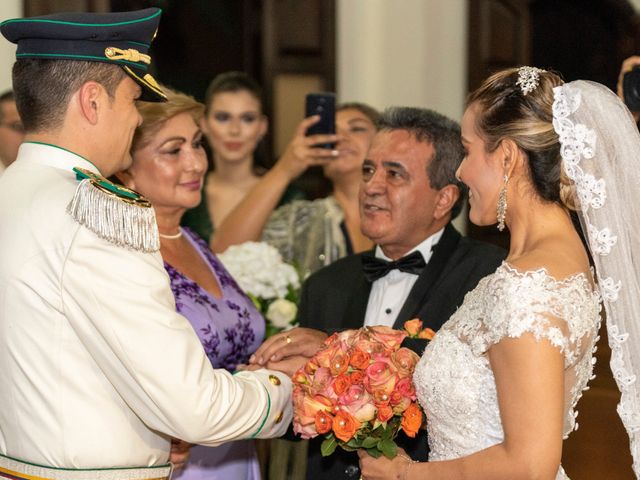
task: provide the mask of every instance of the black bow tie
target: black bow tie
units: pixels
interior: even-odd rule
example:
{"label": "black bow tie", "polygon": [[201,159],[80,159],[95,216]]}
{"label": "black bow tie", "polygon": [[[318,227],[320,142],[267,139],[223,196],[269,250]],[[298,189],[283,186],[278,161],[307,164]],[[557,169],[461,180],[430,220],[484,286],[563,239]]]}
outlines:
{"label": "black bow tie", "polygon": [[361,257],[363,265],[363,272],[366,279],[371,282],[383,277],[389,273],[392,269],[397,269],[403,272],[419,275],[426,265],[421,252],[416,251],[395,261],[388,261],[373,256],[365,255]]}

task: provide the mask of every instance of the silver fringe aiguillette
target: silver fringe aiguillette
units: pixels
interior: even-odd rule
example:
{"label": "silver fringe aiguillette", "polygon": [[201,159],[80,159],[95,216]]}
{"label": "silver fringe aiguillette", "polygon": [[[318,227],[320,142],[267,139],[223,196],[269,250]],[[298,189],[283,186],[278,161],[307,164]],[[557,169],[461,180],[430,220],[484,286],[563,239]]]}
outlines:
{"label": "silver fringe aiguillette", "polygon": [[119,246],[147,253],[159,251],[160,243],[154,210],[147,201],[145,205],[127,199],[123,199],[115,194],[104,190],[93,184],[90,179],[84,179],[79,183],[73,198],[67,207],[67,212],[79,223],[103,239],[109,242]]}

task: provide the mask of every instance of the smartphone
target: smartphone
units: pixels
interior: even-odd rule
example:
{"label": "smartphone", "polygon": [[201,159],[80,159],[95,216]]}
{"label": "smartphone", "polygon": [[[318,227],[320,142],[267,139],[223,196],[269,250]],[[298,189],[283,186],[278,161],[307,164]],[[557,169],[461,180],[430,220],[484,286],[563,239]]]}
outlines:
{"label": "smartphone", "polygon": [[[335,94],[327,92],[321,93],[311,93],[306,95],[305,104],[305,117],[316,115],[320,115],[320,121],[307,129],[306,135],[327,134],[335,134]],[[316,146],[323,148],[334,149],[336,143],[324,143]]]}

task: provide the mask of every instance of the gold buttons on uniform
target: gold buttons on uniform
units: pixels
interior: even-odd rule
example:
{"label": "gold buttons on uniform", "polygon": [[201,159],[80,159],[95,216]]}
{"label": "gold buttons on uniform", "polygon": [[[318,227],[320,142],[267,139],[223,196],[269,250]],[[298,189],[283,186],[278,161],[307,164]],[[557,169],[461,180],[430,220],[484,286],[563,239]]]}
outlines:
{"label": "gold buttons on uniform", "polygon": [[274,423],[278,424],[279,423],[282,421],[283,417],[283,412],[281,411],[277,416],[274,421]]}
{"label": "gold buttons on uniform", "polygon": [[271,384],[275,386],[279,386],[281,383],[280,379],[277,376],[273,375],[269,375],[269,377],[268,377]]}

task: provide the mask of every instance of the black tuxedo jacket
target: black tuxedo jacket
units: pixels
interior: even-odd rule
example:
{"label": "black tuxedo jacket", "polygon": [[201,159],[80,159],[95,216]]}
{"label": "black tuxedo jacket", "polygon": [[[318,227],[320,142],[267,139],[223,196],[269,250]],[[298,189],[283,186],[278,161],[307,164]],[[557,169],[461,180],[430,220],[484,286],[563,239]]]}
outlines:
{"label": "black tuxedo jacket", "polygon": [[[463,237],[449,224],[434,249],[430,261],[419,276],[395,321],[394,328],[401,329],[405,321],[415,318],[422,319],[424,327],[429,327],[437,331],[462,303],[465,294],[474,288],[481,278],[494,272],[506,255],[504,249]],[[318,329],[330,333],[346,329],[355,329],[363,326],[372,283],[364,279],[361,256],[375,254],[371,251],[341,259],[311,275],[304,283],[298,317],[301,326]],[[322,457],[320,451],[321,438],[310,440],[307,478],[332,480],[359,478],[358,458],[356,454],[338,449],[330,457]],[[423,432],[417,439],[404,441],[397,442],[415,459],[424,461],[428,452],[426,436]],[[425,341],[417,339],[406,339],[404,345],[421,355],[426,345]]]}

